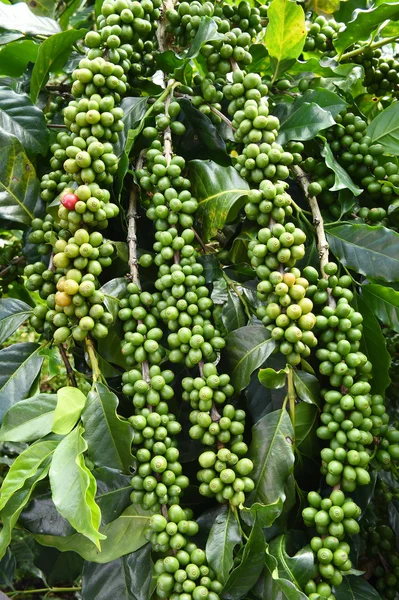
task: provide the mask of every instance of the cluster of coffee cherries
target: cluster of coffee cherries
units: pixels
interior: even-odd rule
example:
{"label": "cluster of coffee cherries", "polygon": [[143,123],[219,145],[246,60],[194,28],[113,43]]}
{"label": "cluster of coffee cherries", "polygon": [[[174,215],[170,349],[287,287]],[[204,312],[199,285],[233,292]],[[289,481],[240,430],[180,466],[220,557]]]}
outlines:
{"label": "cluster of coffee cherries", "polygon": [[395,542],[396,535],[391,527],[386,524],[386,519],[382,519],[377,525],[369,526],[364,532],[366,544],[366,554],[367,560],[372,560],[375,564],[373,575],[373,585],[382,597],[388,600],[395,600],[399,589],[399,556]]}
{"label": "cluster of coffee cherries", "polygon": [[189,599],[202,600],[206,598],[210,600],[218,600],[223,587],[217,579],[215,573],[207,565],[205,552],[197,546],[194,542],[188,541],[186,536],[194,536],[198,531],[198,524],[192,520],[192,509],[184,509],[177,505],[171,505],[167,512],[167,518],[162,515],[155,515],[151,518],[149,527],[152,532],[152,537],[162,542],[169,540],[163,545],[174,550],[173,554],[157,560],[154,566],[154,570],[157,576],[157,587],[156,591],[158,597],[173,600]]}
{"label": "cluster of coffee cherries", "polygon": [[[397,95],[399,88],[399,63],[395,57],[382,56],[382,52],[380,48],[366,48],[363,52],[351,58],[351,62],[354,62],[363,66],[365,74],[363,84],[367,89],[368,93],[372,94],[378,97],[383,97],[389,95]],[[355,44],[354,48],[358,47]]]}
{"label": "cluster of coffee cherries", "polygon": [[328,56],[335,56],[336,52],[333,47],[333,42],[338,36],[339,31],[344,27],[343,23],[338,22],[332,17],[328,19],[320,14],[313,21],[309,20],[306,22],[307,32],[304,48],[305,52],[319,51]]}
{"label": "cluster of coffee cherries", "polygon": [[322,538],[317,536],[311,539],[311,547],[318,559],[318,574],[322,579],[317,582],[313,579],[309,580],[305,586],[304,591],[311,600],[319,600],[321,597],[330,600],[335,600],[336,596],[332,592],[332,588],[341,584],[343,579],[343,575],[351,569],[352,564],[349,558],[350,546],[345,542],[340,540],[335,536],[328,535]]}
{"label": "cluster of coffee cherries", "polygon": [[195,35],[201,23],[201,19],[206,16],[213,18],[217,25],[219,33],[224,35],[222,39],[211,41],[203,45],[200,52],[206,59],[208,72],[215,73],[218,77],[225,78],[226,74],[232,71],[231,61],[234,61],[240,65],[244,66],[252,63],[252,56],[249,51],[252,41],[262,29],[262,21],[267,17],[267,8],[263,6],[255,7],[245,0],[241,0],[237,5],[232,5],[226,2],[222,2],[216,5],[210,2],[181,2],[173,9],[168,10],[166,14],[168,21],[168,29],[174,36],[176,46],[185,46]]}
{"label": "cluster of coffee cherries", "polygon": [[385,470],[389,470],[391,468],[391,464],[399,459],[399,431],[396,429],[388,429],[388,415],[386,412],[381,396],[378,396],[379,402],[377,406],[379,410],[377,414],[380,418],[382,424],[377,430],[376,436],[380,437],[376,458],[380,464]]}
{"label": "cluster of coffee cherries", "polygon": [[249,190],[245,210],[246,217],[250,220],[255,220],[263,227],[269,225],[271,219],[277,223],[282,223],[294,213],[291,204],[291,197],[286,191],[288,185],[286,182],[278,181],[274,184],[269,180],[262,180],[258,189],[253,189]]}
{"label": "cluster of coffee cherries", "polygon": [[14,232],[4,232],[1,234],[0,243],[0,271],[2,275],[0,279],[0,297],[4,294],[6,294],[10,285],[15,282],[19,283],[24,272],[24,259],[22,253],[22,246],[21,239],[14,234]]}

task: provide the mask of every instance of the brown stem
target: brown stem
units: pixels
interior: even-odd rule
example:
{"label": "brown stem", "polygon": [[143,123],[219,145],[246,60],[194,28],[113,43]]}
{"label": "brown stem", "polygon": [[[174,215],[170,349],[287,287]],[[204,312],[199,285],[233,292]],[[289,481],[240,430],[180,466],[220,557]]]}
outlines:
{"label": "brown stem", "polygon": [[215,114],[223,121],[234,131],[236,130],[233,126],[231,121],[220,111],[214,107],[212,106],[210,106],[211,111]]}
{"label": "brown stem", "polygon": [[47,126],[48,128],[53,129],[67,129],[65,125],[57,124],[48,123]]}
{"label": "brown stem", "polygon": [[[127,211],[128,227],[127,239],[129,254],[129,260],[128,260],[130,275],[133,283],[134,283],[140,287],[140,282],[138,266],[137,249],[137,205],[139,189],[134,183],[130,192],[128,212]],[[135,166],[136,171],[141,168],[143,161],[143,156],[140,154]]]}
{"label": "brown stem", "polygon": [[[315,228],[317,240],[317,246],[319,255],[322,277],[328,280],[328,276],[325,274],[324,269],[325,265],[329,262],[329,245],[326,238],[324,227],[324,223],[316,197],[312,196],[309,192],[309,179],[303,170],[298,166],[292,166],[293,170],[295,174],[299,184],[302,189],[310,207],[313,218],[313,224]],[[335,307],[336,303],[329,289],[329,304],[331,307]]]}
{"label": "brown stem", "polygon": [[71,365],[68,358],[65,348],[61,343],[58,347],[60,354],[65,366],[67,373],[68,377],[70,380],[72,384],[72,386],[77,388],[77,382]]}
{"label": "brown stem", "polygon": [[207,255],[207,248],[205,244],[197,232],[194,228],[191,228],[194,233],[195,237],[199,243],[205,255],[206,253]]}

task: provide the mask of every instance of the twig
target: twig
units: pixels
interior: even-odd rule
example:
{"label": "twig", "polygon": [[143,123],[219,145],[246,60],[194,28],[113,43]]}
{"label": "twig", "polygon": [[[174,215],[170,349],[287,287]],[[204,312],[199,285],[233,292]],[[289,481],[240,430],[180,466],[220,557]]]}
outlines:
{"label": "twig", "polygon": [[289,406],[289,410],[293,429],[295,433],[295,406],[296,396],[294,382],[294,371],[292,367],[290,367],[288,372],[287,379],[287,388],[288,386],[287,394]]}
{"label": "twig", "polygon": [[167,25],[166,12],[174,8],[174,0],[164,0],[162,7],[162,16],[160,20],[156,35],[158,43],[158,47],[160,52],[165,52],[168,48],[168,40]]}
{"label": "twig", "polygon": [[[324,271],[324,267],[329,261],[329,245],[326,238],[323,219],[320,210],[316,197],[310,195],[309,190],[309,179],[303,170],[298,166],[292,166],[293,170],[308,202],[313,216],[313,222],[316,232],[318,253],[319,253],[321,272],[323,278],[328,279],[328,275]],[[329,293],[329,302],[330,306],[335,307],[336,303],[330,292]]]}
{"label": "twig", "polygon": [[100,371],[95,351],[94,345],[90,337],[85,337],[85,343],[86,347],[90,360],[93,377],[93,382],[95,383],[101,379],[101,371]]}
{"label": "twig", "polygon": [[66,588],[68,587],[63,588],[59,587],[48,587],[46,588],[37,589],[23,590],[17,590],[9,593],[9,598],[16,598],[17,596],[29,594],[40,593],[55,593],[70,592],[81,591],[82,587],[74,587]]}
{"label": "twig", "polygon": [[195,229],[193,227],[191,228],[194,233],[195,237],[199,243],[205,255],[208,251],[206,246],[205,244]]}
{"label": "twig", "polygon": [[67,373],[68,376],[72,384],[72,386],[78,388],[77,383],[72,367],[70,363],[65,349],[63,345],[61,343],[58,347],[61,356],[65,366]]}
{"label": "twig", "polygon": [[68,128],[64,125],[60,124],[56,124],[48,123],[47,126],[48,128],[53,129],[66,129]]}
{"label": "twig", "polygon": [[234,131],[236,130],[233,126],[231,121],[220,111],[214,107],[210,105],[210,110],[215,114],[223,121]]}
{"label": "twig", "polygon": [[1,272],[0,270],[0,278],[4,277],[9,271],[10,270],[12,266],[26,262],[25,261],[25,256],[19,256],[21,257],[14,258],[9,265],[5,267]]}

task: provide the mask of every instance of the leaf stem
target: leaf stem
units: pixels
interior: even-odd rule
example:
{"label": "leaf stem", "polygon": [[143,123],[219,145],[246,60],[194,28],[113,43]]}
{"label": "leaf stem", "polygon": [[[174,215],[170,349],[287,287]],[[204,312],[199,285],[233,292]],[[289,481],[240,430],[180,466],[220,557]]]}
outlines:
{"label": "leaf stem", "polygon": [[16,258],[15,258],[11,261],[9,265],[4,268],[4,269],[0,271],[0,278],[4,277],[8,272],[11,268],[12,266],[26,262],[25,261],[25,256],[21,256]]}
{"label": "leaf stem", "polygon": [[340,56],[340,61],[345,60],[362,53],[366,50],[371,49],[375,49],[394,42],[399,39],[399,35],[395,35],[381,40],[377,42],[359,47]]}
{"label": "leaf stem", "polygon": [[93,377],[93,382],[96,383],[102,376],[97,359],[93,342],[90,337],[85,337],[85,343],[86,347],[89,357],[91,365]]}
{"label": "leaf stem", "polygon": [[38,589],[22,590],[17,590],[8,594],[10,598],[16,598],[17,596],[30,594],[41,593],[55,593],[70,592],[81,591],[82,587],[80,585],[75,587],[69,587],[71,588],[66,587],[62,588],[62,587],[50,587]]}
{"label": "leaf stem", "polygon": [[287,394],[289,406],[289,411],[292,424],[295,433],[295,410],[296,394],[294,384],[294,371],[292,367],[290,367],[288,372],[287,379],[287,385],[288,389]]}

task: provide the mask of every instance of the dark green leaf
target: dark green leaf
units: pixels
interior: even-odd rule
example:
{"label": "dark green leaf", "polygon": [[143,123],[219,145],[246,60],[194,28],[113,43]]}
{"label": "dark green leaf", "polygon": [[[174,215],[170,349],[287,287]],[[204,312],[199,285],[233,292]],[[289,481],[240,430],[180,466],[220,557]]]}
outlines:
{"label": "dark green leaf", "polygon": [[399,508],[398,503],[395,499],[389,504],[388,508],[389,524],[390,526],[393,530],[396,536],[398,536],[399,534]]}
{"label": "dark green leaf", "polygon": [[0,344],[1,344],[10,337],[27,318],[32,311],[31,307],[25,303],[19,300],[11,298],[2,298],[0,301]]}
{"label": "dark green leaf", "polygon": [[65,536],[35,534],[34,537],[42,545],[54,547],[63,552],[70,551],[76,552],[86,560],[98,563],[105,564],[122,556],[135,551],[147,543],[145,538],[144,531],[148,525],[152,513],[145,511],[139,505],[130,505],[119,518],[104,526],[100,527],[100,532],[107,537],[101,544],[101,553],[91,541],[82,535],[77,533]]}
{"label": "dark green leaf", "polygon": [[35,63],[39,48],[38,44],[37,44],[31,40],[23,40],[21,41],[16,41],[6,45],[0,50],[0,75],[12,77],[20,77],[26,69],[29,62]]}
{"label": "dark green leaf", "polygon": [[302,51],[306,37],[305,14],[302,8],[294,2],[290,0],[274,0],[268,11],[268,16],[269,22],[266,31],[265,44],[271,59],[271,64],[274,74],[274,78],[286,68],[287,64],[298,58]]}
{"label": "dark green leaf", "polygon": [[225,585],[222,593],[223,597],[232,600],[237,600],[245,595],[254,585],[258,579],[263,567],[265,546],[266,545],[264,535],[262,530],[255,518],[255,522],[243,551],[240,564],[232,571]]}
{"label": "dark green leaf", "polygon": [[194,107],[190,101],[186,99],[180,99],[179,101],[186,120],[190,123],[199,139],[200,139],[203,145],[210,150],[218,152],[226,153],[226,146],[224,140],[219,133],[216,127],[212,122],[210,118],[202,112]]}
{"label": "dark green leaf", "polygon": [[314,138],[320,131],[330,127],[335,124],[335,122],[330,112],[321,108],[317,103],[304,102],[300,101],[298,109],[293,102],[287,109],[287,117],[282,115],[281,125],[278,137],[278,142],[283,144],[291,140],[309,140]]}
{"label": "dark green leaf", "polygon": [[372,226],[360,224],[343,223],[326,227],[327,239],[331,249],[335,256],[341,261],[343,265],[354,270],[358,273],[368,277],[380,279],[390,282],[397,281],[399,277],[399,234],[382,226]]}
{"label": "dark green leaf", "polygon": [[122,99],[121,107],[124,111],[124,115],[122,120],[124,124],[124,130],[119,135],[119,140],[114,146],[114,152],[119,156],[124,149],[129,129],[134,129],[144,116],[147,107],[148,97],[143,96],[141,97],[126,97]]}
{"label": "dark green leaf", "polygon": [[25,225],[30,225],[39,202],[39,183],[33,166],[27,157],[23,148],[17,138],[12,135],[8,135],[0,129],[0,146],[2,150],[0,158],[0,217],[21,223]]}
{"label": "dark green leaf", "polygon": [[207,540],[206,549],[207,560],[209,565],[218,576],[218,581],[223,584],[227,581],[230,572],[233,565],[233,552],[236,545],[241,543],[241,536],[237,518],[231,508],[224,506],[222,511],[217,517],[212,527]]}
{"label": "dark green leaf", "polygon": [[93,476],[85,464],[83,455],[87,448],[87,444],[82,436],[83,428],[79,425],[61,441],[54,454],[51,465],[49,475],[53,501],[59,513],[70,522],[76,531],[82,534],[100,549],[100,541],[106,538],[98,531],[101,521],[101,512],[95,500],[96,482]]}
{"label": "dark green leaf", "polygon": [[224,351],[224,356],[228,365],[232,384],[237,392],[247,387],[249,383],[251,374],[259,367],[264,364],[267,359],[276,347],[276,342],[270,338],[270,331],[266,329],[263,325],[254,325],[240,328],[230,333],[226,336],[226,347]]}
{"label": "dark green leaf", "polygon": [[399,20],[399,3],[395,2],[384,2],[379,5],[366,10],[357,10],[353,12],[352,19],[347,25],[344,31],[341,32],[334,41],[334,45],[340,55],[344,50],[356,42],[363,40],[367,40],[372,33],[376,30],[378,26],[386,20]]}
{"label": "dark green leaf", "polygon": [[201,22],[196,34],[191,45],[186,54],[185,57],[191,59],[197,57],[199,53],[202,46],[206,43],[210,41],[222,40],[225,36],[218,32],[218,27],[214,19],[207,16],[201,18]]}
{"label": "dark green leaf", "polygon": [[189,162],[189,174],[192,185],[192,190],[199,203],[198,218],[202,225],[203,237],[204,241],[208,241],[222,228],[228,220],[234,220],[243,205],[249,190],[248,184],[237,172],[233,167],[223,167],[212,161],[204,160],[194,160]]}
{"label": "dark green leaf", "polygon": [[265,388],[278,389],[284,387],[286,383],[287,375],[289,371],[289,367],[287,365],[285,368],[277,371],[272,368],[260,369],[258,375],[259,380]]}
{"label": "dark green leaf", "polygon": [[303,455],[313,457],[315,454],[315,448],[317,448],[319,443],[316,433],[317,426],[319,425],[319,412],[316,406],[302,401],[300,404],[295,406],[295,445],[297,450]]}
{"label": "dark green leaf", "polygon": [[[382,145],[387,153],[395,156],[399,156],[399,118],[398,111],[392,110],[396,107],[392,104],[382,112],[376,116],[368,126],[366,131],[367,135],[371,137],[371,141]],[[399,2],[398,5],[398,17],[399,19]]]}
{"label": "dark green leaf", "polygon": [[88,452],[91,459],[97,466],[104,466],[121,470],[128,473],[132,463],[131,448],[133,430],[130,424],[117,415],[116,409],[119,403],[117,396],[101,383],[96,383],[87,398],[87,402],[82,415],[82,419],[85,429],[84,437],[88,445]]}
{"label": "dark green leaf", "polygon": [[373,365],[373,378],[371,382],[373,393],[381,394],[383,395],[390,382],[389,372],[391,357],[386,348],[386,340],[382,333],[381,328],[375,316],[373,311],[365,300],[360,296],[356,295],[357,310],[363,315],[363,334],[360,347],[361,351],[365,353]]}
{"label": "dark green leaf", "polygon": [[8,87],[0,86],[0,127],[8,133],[17,137],[28,153],[35,153],[46,154],[48,146],[49,135],[43,113],[40,109],[36,107],[26,95],[18,94]]}
{"label": "dark green leaf", "polygon": [[16,567],[16,561],[15,557],[11,552],[9,548],[7,548],[6,553],[0,561],[0,585],[5,586],[12,590],[14,589],[13,583]]}
{"label": "dark green leaf", "polygon": [[5,415],[3,421],[0,432],[0,441],[23,442],[31,442],[45,436],[51,432],[54,411],[57,403],[57,398],[55,394],[39,394],[35,396],[19,402],[10,408]]}
{"label": "dark green leaf", "polygon": [[57,72],[63,67],[67,60],[74,44],[86,34],[86,29],[75,30],[71,29],[51,36],[41,44],[39,50],[36,62],[32,72],[30,90],[30,95],[33,102],[36,102],[40,91],[48,80],[49,72]]}
{"label": "dark green leaf", "polygon": [[271,504],[280,499],[284,501],[286,496],[284,486],[288,477],[292,471],[294,463],[294,433],[291,421],[285,408],[264,415],[252,428],[252,440],[249,451],[249,457],[254,463],[254,470],[251,475],[255,482],[255,488],[248,498],[253,502],[258,502],[265,505]]}
{"label": "dark green leaf", "polygon": [[26,4],[20,3],[8,6],[0,3],[0,22],[2,28],[13,31],[19,31],[25,34],[38,35],[51,35],[60,31],[60,27],[56,21],[47,17],[40,17],[31,12]]}
{"label": "dark green leaf", "polygon": [[341,585],[335,588],[335,595],[337,600],[382,600],[382,598],[371,584],[361,577],[357,577],[353,575],[346,577],[344,577]]}
{"label": "dark green leaf", "polygon": [[21,343],[12,345],[0,351],[0,363],[2,367],[0,371],[0,422],[9,408],[24,398],[28,393],[40,370],[44,358],[39,354],[40,346],[34,343]]}
{"label": "dark green leaf", "polygon": [[29,6],[31,10],[35,15],[53,18],[55,14],[56,5],[53,0],[25,0],[25,3]]}
{"label": "dark green leaf", "polygon": [[226,282],[223,278],[215,281],[213,285],[212,298],[215,306],[222,306],[221,317],[222,325],[226,334],[236,329],[243,327],[246,323],[246,319],[242,303],[237,295]]}
{"label": "dark green leaf", "polygon": [[147,600],[150,596],[150,590],[152,575],[151,545],[147,544],[135,552],[122,557],[104,565],[99,565],[95,563],[85,562],[83,571],[82,586],[82,600],[109,600],[110,597],[116,600]]}
{"label": "dark green leaf", "polygon": [[319,406],[320,402],[320,387],[319,380],[313,375],[304,371],[294,369],[294,382],[295,388],[299,398],[303,401],[312,404]]}
{"label": "dark green leaf", "polygon": [[269,528],[281,514],[283,507],[283,502],[280,497],[277,501],[271,504],[265,505],[259,503],[255,503],[250,507],[241,507],[241,515],[244,521],[249,525],[253,525],[256,517],[258,526],[262,528]]}
{"label": "dark green leaf", "polygon": [[96,500],[101,510],[102,520],[103,525],[109,523],[119,517],[122,513],[131,504],[130,495],[132,491],[131,482],[131,476],[122,474],[119,470],[103,467],[92,470],[97,482],[97,489]]}
{"label": "dark green leaf", "polygon": [[304,547],[292,557],[287,553],[286,546],[288,540],[286,535],[281,535],[270,542],[268,552],[276,559],[279,577],[291,581],[298,589],[302,589],[311,578],[314,570],[314,555],[309,545]]}
{"label": "dark green leaf", "polygon": [[119,301],[123,296],[126,292],[128,282],[126,278],[120,277],[122,278],[116,278],[109,281],[104,284],[101,289],[105,296],[104,303],[108,311],[112,314],[115,320],[119,310]]}
{"label": "dark green leaf", "polygon": [[361,291],[362,297],[378,318],[381,321],[395,331],[399,333],[399,293],[392,288],[374,284],[362,286]]}
{"label": "dark green leaf", "polygon": [[324,146],[321,150],[321,154],[325,159],[326,165],[334,172],[335,176],[335,180],[334,185],[330,188],[330,191],[336,191],[346,189],[348,189],[356,196],[362,193],[362,189],[356,186],[346,171],[335,159],[328,143],[325,139],[324,141]]}

